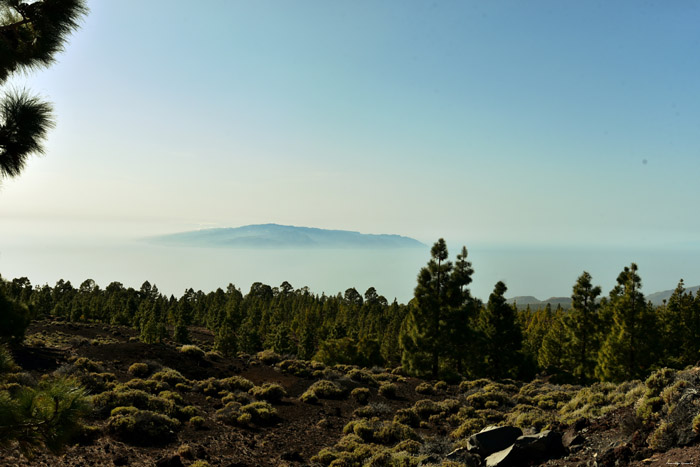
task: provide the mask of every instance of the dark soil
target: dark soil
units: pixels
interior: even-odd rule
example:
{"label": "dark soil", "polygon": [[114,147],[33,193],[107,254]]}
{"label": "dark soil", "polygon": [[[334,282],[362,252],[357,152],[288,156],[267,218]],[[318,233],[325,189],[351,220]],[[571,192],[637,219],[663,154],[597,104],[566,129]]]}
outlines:
{"label": "dark soil", "polygon": [[[202,380],[210,377],[225,378],[234,375],[243,376],[257,385],[267,382],[281,384],[289,395],[275,405],[278,415],[277,422],[270,426],[249,428],[226,425],[215,420],[213,414],[222,405],[218,398],[207,399],[202,393],[189,392],[184,395],[186,404],[198,406],[206,420],[203,429],[196,429],[185,423],[177,434],[177,441],[159,447],[139,447],[126,444],[111,437],[104,432],[96,439],[68,446],[62,454],[39,453],[29,460],[13,447],[0,449],[0,466],[154,466],[160,460],[177,455],[182,445],[189,445],[188,453],[177,459],[187,466],[197,459],[205,459],[213,466],[243,467],[312,465],[310,459],[323,448],[334,445],[342,436],[342,427],[353,418],[353,411],[361,406],[351,398],[344,400],[322,400],[317,404],[302,403],[297,399],[315,380],[282,373],[276,368],[253,359],[199,359],[188,357],[179,352],[175,344],[148,345],[135,341],[136,331],[126,327],[46,321],[34,323],[28,331],[27,345],[14,352],[17,363],[36,377],[53,371],[68,362],[71,356],[84,357],[101,362],[105,372],[114,373],[121,383],[134,377],[126,370],[135,362],[152,362],[175,369],[191,380]],[[545,462],[549,466],[595,466],[632,465],[637,466],[700,465],[700,446],[675,448],[663,453],[655,453],[646,448],[646,436],[636,423],[631,408],[625,408],[578,427],[561,427],[562,431],[571,430],[583,436],[583,443],[573,447],[565,457]],[[421,380],[409,378],[399,385],[396,399],[387,399],[377,394],[377,388],[372,388],[370,402],[383,404],[393,412],[400,408],[411,407],[416,401],[427,398],[440,399],[458,394],[456,387],[452,386],[440,396],[427,396],[415,393],[415,387]],[[214,338],[207,330],[197,329],[192,334],[202,348],[209,348]],[[431,432],[429,427],[418,430],[422,435],[447,436],[444,432]],[[101,420],[87,420],[88,424],[104,428],[105,422]]]}

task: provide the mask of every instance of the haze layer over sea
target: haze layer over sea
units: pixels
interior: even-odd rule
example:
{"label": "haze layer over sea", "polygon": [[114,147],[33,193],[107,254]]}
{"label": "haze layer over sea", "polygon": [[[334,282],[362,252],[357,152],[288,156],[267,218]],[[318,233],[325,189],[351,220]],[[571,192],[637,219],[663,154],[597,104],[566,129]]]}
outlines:
{"label": "haze layer over sea", "polygon": [[[70,280],[75,288],[88,277],[104,288],[113,280],[138,289],[145,280],[156,285],[162,293],[179,296],[188,288],[208,292],[232,283],[246,293],[254,281],[276,286],[287,280],[296,289],[307,285],[312,293],[334,295],[354,286],[362,295],[371,286],[391,302],[395,298],[403,304],[412,298],[418,272],[429,261],[429,248],[373,250],[321,249],[241,249],[174,247],[155,245],[136,240],[79,239],[0,234],[0,273],[4,279],[27,276],[34,285],[54,285],[58,279]],[[688,286],[700,284],[700,247],[623,248],[603,247],[555,247],[454,243],[448,241],[451,261],[465,244],[475,271],[471,288],[472,294],[486,301],[496,281],[503,280],[509,288],[507,296],[533,295],[540,299],[556,296],[569,296],[576,279],[585,269],[592,274],[594,283],[601,286],[606,295],[615,284],[615,279],[623,268],[633,262],[638,264],[645,294],[674,288],[681,277]]]}

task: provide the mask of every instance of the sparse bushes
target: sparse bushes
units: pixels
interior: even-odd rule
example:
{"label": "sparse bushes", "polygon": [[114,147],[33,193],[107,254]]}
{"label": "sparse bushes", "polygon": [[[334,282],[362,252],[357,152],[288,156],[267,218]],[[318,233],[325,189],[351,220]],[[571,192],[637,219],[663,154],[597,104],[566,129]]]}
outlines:
{"label": "sparse bushes", "polygon": [[396,398],[398,389],[396,385],[397,384],[385,382],[380,385],[378,390],[378,394],[386,398],[391,399]]}
{"label": "sparse bushes", "polygon": [[205,352],[199,347],[191,344],[187,344],[180,347],[179,352],[188,357],[198,360],[203,360],[205,356]]}
{"label": "sparse bushes", "polygon": [[427,382],[422,382],[416,386],[415,391],[416,393],[424,395],[431,395],[435,394],[435,391],[432,385]]}
{"label": "sparse bushes", "polygon": [[370,389],[361,387],[360,388],[356,388],[351,391],[351,397],[356,401],[361,404],[367,404],[367,403],[371,395]]}
{"label": "sparse bushes", "polygon": [[131,407],[121,407],[108,419],[107,430],[114,436],[126,442],[139,445],[155,445],[170,442],[175,438],[175,432],[179,429],[180,425],[179,421],[162,414],[146,410],[142,410]]}
{"label": "sparse bushes", "polygon": [[254,398],[260,400],[264,400],[273,403],[281,401],[287,394],[285,390],[281,385],[274,383],[265,383],[261,386],[256,386],[250,389],[249,392]]}
{"label": "sparse bushes", "polygon": [[256,355],[257,359],[263,363],[268,365],[272,365],[281,361],[282,357],[273,350],[271,349],[267,349],[260,352]]}
{"label": "sparse bushes", "polygon": [[376,417],[371,419],[364,419],[352,420],[342,429],[345,434],[353,433],[366,442],[374,442],[386,445],[410,439],[417,440],[419,436],[408,426],[395,421],[381,421]]}
{"label": "sparse bushes", "polygon": [[343,399],[346,395],[346,391],[342,388],[331,381],[327,380],[319,380],[312,384],[300,397],[301,402],[313,403],[317,402],[319,398],[326,399]]}
{"label": "sparse bushes", "polygon": [[175,405],[172,401],[157,397],[143,391],[135,389],[129,389],[125,387],[120,387],[114,390],[101,393],[92,397],[92,402],[98,416],[106,416],[113,409],[117,407],[132,407],[147,411],[151,411],[169,415],[175,414]]}
{"label": "sparse bushes", "polygon": [[257,401],[246,405],[242,405],[237,402],[229,402],[221,409],[217,411],[215,415],[217,419],[227,424],[247,425],[254,424],[262,425],[272,423],[276,417],[276,411],[269,403],[261,401]]}
{"label": "sparse bushes", "polygon": [[205,419],[201,416],[193,416],[195,417],[191,417],[189,421],[190,425],[196,429],[201,429],[205,424]]}
{"label": "sparse bushes", "polygon": [[179,383],[187,384],[189,382],[182,374],[175,370],[170,368],[164,368],[150,376],[150,379],[157,381],[165,382],[172,386],[174,386]]}
{"label": "sparse bushes", "polygon": [[139,362],[131,365],[128,370],[128,373],[136,377],[140,378],[145,377],[150,373],[150,369],[148,364]]}

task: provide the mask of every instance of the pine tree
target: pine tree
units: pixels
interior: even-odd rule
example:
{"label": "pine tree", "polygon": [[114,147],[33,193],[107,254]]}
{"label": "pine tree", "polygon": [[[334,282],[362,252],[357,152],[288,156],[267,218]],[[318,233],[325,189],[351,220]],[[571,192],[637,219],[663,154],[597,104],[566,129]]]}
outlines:
{"label": "pine tree", "polygon": [[455,315],[465,315],[459,311],[468,305],[469,294],[465,287],[471,282],[471,266],[466,260],[466,248],[463,252],[464,256],[459,259],[459,267],[455,270],[451,262],[447,261],[448,251],[444,239],[439,239],[431,248],[431,258],[427,266],[420,270],[411,308],[402,326],[400,340],[402,351],[402,364],[409,373],[416,375],[429,375],[437,379],[441,363],[450,359],[454,361],[460,359],[453,344],[457,338],[450,326],[459,319]]}
{"label": "pine tree", "polygon": [[486,307],[482,308],[478,321],[478,328],[483,338],[481,343],[482,373],[490,378],[504,378],[516,376],[522,358],[520,352],[522,345],[522,331],[517,321],[515,309],[508,304],[504,295],[507,290],[506,284],[499,280],[490,296]]}
{"label": "pine tree", "polygon": [[592,285],[590,273],[584,271],[573,287],[572,300],[572,307],[567,317],[563,322],[567,338],[564,351],[568,369],[574,377],[578,379],[581,384],[588,382],[594,378],[598,352],[600,347],[600,320],[597,299],[601,292],[601,287]]}
{"label": "pine tree", "polygon": [[612,317],[612,326],[599,352],[597,365],[595,371],[596,377],[605,381],[621,382],[626,380],[644,378],[655,360],[655,349],[654,344],[657,340],[657,322],[653,307],[645,302],[644,296],[641,291],[641,279],[637,273],[638,267],[633,262],[630,267],[625,267],[618,277],[616,286],[610,293],[609,300],[606,304]]}
{"label": "pine tree", "polygon": [[567,343],[565,332],[564,318],[562,310],[558,309],[555,313],[550,315],[547,328],[542,340],[541,346],[538,353],[538,364],[540,368],[544,369],[550,374],[560,373],[565,366],[564,350]]}
{"label": "pine tree", "polygon": [[[18,72],[24,72],[47,66],[54,62],[56,54],[62,50],[69,35],[77,29],[79,20],[88,12],[84,0],[47,0],[32,2],[21,0],[0,0],[0,85],[4,84],[10,76]],[[40,154],[44,152],[43,143],[49,129],[53,126],[52,109],[50,104],[24,91],[7,93],[0,101],[0,179],[19,175],[31,154]]]}

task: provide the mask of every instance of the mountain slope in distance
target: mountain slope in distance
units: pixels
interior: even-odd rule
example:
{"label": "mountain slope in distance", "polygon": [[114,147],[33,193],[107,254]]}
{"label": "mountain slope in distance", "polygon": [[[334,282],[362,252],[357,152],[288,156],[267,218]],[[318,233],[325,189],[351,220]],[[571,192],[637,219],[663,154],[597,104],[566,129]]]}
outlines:
{"label": "mountain slope in distance", "polygon": [[333,230],[272,224],[261,224],[259,225],[249,225],[236,228],[214,228],[163,235],[149,238],[148,240],[162,245],[229,248],[338,248],[351,249],[356,248],[375,249],[398,248],[424,248],[426,245],[412,238],[398,235],[380,234],[363,234],[355,231]]}

